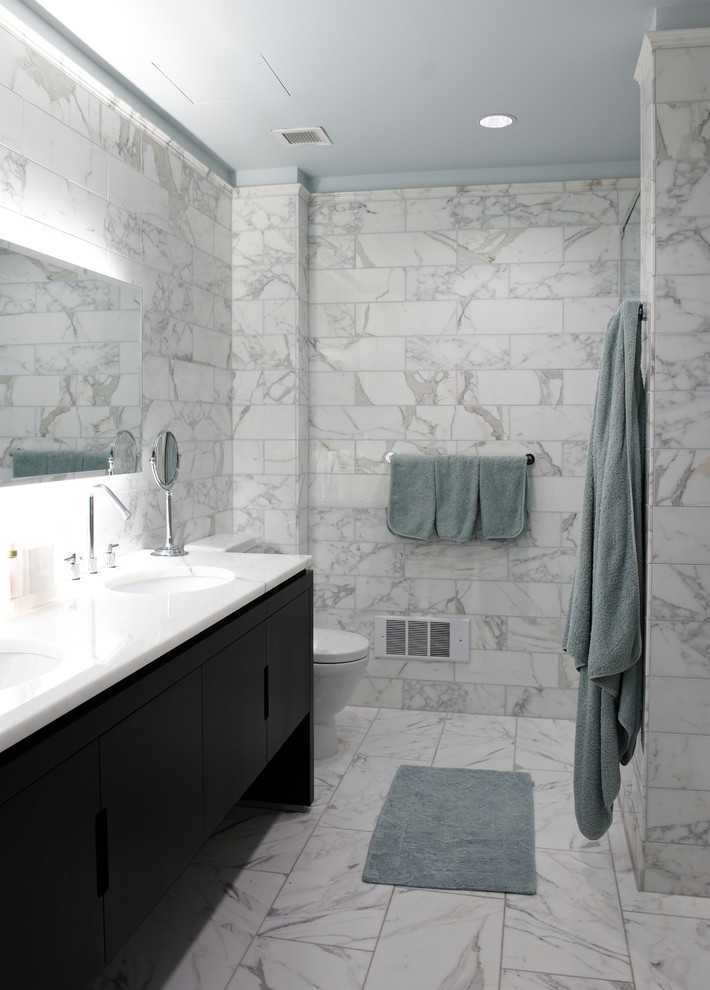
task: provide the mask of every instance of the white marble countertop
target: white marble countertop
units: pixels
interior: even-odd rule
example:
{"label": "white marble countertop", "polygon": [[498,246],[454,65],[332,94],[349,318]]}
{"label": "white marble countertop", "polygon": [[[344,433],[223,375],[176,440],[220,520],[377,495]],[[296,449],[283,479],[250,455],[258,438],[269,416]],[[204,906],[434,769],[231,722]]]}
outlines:
{"label": "white marble countertop", "polygon": [[[0,752],[6,749],[214,624],[310,566],[310,556],[248,553],[240,554],[190,552],[186,557],[157,558],[146,549],[118,558],[118,567],[63,583],[55,601],[0,622]],[[218,571],[222,580],[214,587],[179,592],[133,593],[110,588],[111,583],[143,578],[159,571],[167,575],[190,574],[203,577]]]}

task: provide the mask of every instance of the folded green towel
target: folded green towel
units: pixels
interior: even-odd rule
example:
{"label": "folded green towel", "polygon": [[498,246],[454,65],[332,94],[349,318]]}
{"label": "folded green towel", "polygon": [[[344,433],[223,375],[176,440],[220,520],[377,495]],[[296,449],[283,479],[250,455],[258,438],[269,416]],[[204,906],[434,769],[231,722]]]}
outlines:
{"label": "folded green towel", "polygon": [[643,684],[644,537],[643,504],[645,410],[644,388],[640,369],[641,337],[638,302],[625,302],[608,323],[601,363],[589,445],[582,505],[579,547],[562,648],[572,656],[580,673],[574,769],[575,810],[580,831],[589,839],[599,839],[612,823],[613,803],[621,785],[619,765],[630,762],[643,718]]}
{"label": "folded green towel", "polygon": [[69,450],[57,450],[47,452],[47,474],[54,474],[74,473],[82,470],[82,452]]}
{"label": "folded green towel", "polygon": [[429,540],[434,532],[435,509],[435,489],[434,458],[415,455],[395,455],[390,466],[390,492],[387,516],[387,526],[390,532],[398,536],[422,540]]}
{"label": "folded green towel", "polygon": [[472,538],[478,510],[479,460],[478,456],[453,455],[451,456],[437,456],[434,463],[435,475],[435,518],[437,535],[441,539],[456,541],[467,541]]}
{"label": "folded green towel", "polygon": [[525,455],[520,456],[480,457],[479,493],[482,535],[485,539],[511,539],[517,537],[525,528],[528,522],[527,499],[527,460]]}
{"label": "folded green towel", "polygon": [[13,453],[12,459],[13,463],[13,477],[16,478],[39,476],[47,474],[47,453],[44,451],[37,451],[16,449]]}
{"label": "folded green towel", "polygon": [[81,469],[84,471],[108,470],[108,454],[104,451],[93,451],[83,451],[82,456]]}

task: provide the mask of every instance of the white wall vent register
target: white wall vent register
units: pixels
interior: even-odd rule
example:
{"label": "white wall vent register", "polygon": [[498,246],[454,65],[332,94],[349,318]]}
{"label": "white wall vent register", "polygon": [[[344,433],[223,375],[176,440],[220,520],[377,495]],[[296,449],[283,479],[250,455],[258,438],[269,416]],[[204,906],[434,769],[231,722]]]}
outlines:
{"label": "white wall vent register", "polygon": [[457,662],[469,662],[470,619],[466,617],[418,617],[381,615],[375,617],[375,656],[379,658],[397,658],[424,660],[447,660]]}

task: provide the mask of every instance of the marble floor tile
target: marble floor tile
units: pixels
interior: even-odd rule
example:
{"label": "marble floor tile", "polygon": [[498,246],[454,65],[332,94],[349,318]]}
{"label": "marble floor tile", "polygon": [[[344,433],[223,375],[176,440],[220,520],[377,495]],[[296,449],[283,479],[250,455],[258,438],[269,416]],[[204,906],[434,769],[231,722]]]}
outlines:
{"label": "marble floor tile", "polygon": [[450,990],[498,990],[504,904],[501,900],[462,896],[449,892],[425,891],[408,888],[396,888],[390,905],[365,986],[365,990],[392,990],[398,988],[409,990],[430,990],[435,987]]}
{"label": "marble floor tile", "polygon": [[500,990],[634,990],[633,984],[629,982],[599,980],[593,979],[589,980],[542,973],[532,973],[521,971],[503,970],[501,974]]}
{"label": "marble floor tile", "polygon": [[611,856],[600,852],[572,852],[536,849],[536,863],[538,878],[538,893],[532,896],[508,895],[502,965],[507,969],[551,973],[590,978],[630,981],[631,975]]}
{"label": "marble floor tile", "polygon": [[434,766],[490,769],[501,770],[513,770],[516,718],[509,716],[493,716],[466,714],[448,714],[433,762]]}
{"label": "marble floor tile", "polygon": [[446,719],[446,714],[438,712],[414,711],[389,709],[380,710],[359,748],[359,753],[375,756],[398,758],[403,762],[411,761],[416,762],[433,760]]}
{"label": "marble floor tile", "polygon": [[319,827],[306,845],[296,865],[260,928],[259,934],[301,941],[310,941],[325,945],[374,950],[392,892],[392,887],[363,883],[362,876],[371,834],[361,831]]}
{"label": "marble floor tile", "polygon": [[[357,829],[369,832],[373,831],[394,777],[398,769],[402,764],[403,760],[358,754],[353,760],[320,819],[320,825],[341,828]],[[416,765],[429,765],[429,763],[417,763]],[[405,761],[410,765],[415,761]]]}
{"label": "marble floor tile", "polygon": [[361,990],[372,958],[371,953],[360,950],[257,936],[225,990]]}
{"label": "marble floor tile", "polygon": [[630,954],[637,990],[707,990],[710,983],[710,923],[705,920],[654,915],[625,913],[625,922]]}
{"label": "marble floor tile", "polygon": [[94,984],[92,990],[214,990],[225,986],[244,954],[284,881],[285,876],[191,864]]}
{"label": "marble floor tile", "polygon": [[515,757],[515,769],[531,770],[536,769],[547,770],[558,769],[571,771],[573,767],[575,722],[562,719],[518,718]]}
{"label": "marble floor tile", "polygon": [[303,813],[266,811],[262,809],[244,807],[233,809],[196,856],[194,861],[232,867],[247,866],[252,869],[285,874],[290,872],[317,823],[322,809]]}

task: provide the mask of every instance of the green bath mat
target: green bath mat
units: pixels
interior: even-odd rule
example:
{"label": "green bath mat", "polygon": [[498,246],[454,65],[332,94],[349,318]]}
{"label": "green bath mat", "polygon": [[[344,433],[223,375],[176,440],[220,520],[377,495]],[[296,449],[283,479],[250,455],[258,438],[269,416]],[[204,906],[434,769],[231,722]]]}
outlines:
{"label": "green bath mat", "polygon": [[433,768],[403,765],[398,770],[386,798],[371,840],[363,876],[364,882],[430,888],[534,894],[536,889],[532,779],[528,773],[454,768]]}

